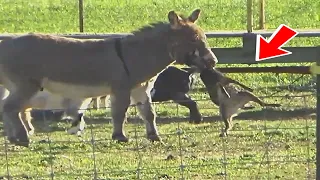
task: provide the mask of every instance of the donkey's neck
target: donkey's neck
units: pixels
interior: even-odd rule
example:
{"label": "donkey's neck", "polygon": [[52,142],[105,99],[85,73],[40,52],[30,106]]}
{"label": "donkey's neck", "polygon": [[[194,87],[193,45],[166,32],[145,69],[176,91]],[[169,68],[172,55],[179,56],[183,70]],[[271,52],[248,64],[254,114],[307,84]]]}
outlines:
{"label": "donkey's neck", "polygon": [[[170,56],[168,47],[169,43],[168,31],[169,30],[162,26],[162,31],[158,30],[154,30],[150,29],[145,36],[140,34],[129,37],[124,43],[124,48],[123,46],[125,52],[124,57],[125,60],[128,65],[129,72],[131,77],[130,78],[131,83],[135,84],[140,83],[146,81],[155,76],[163,70],[174,61]],[[151,32],[156,31],[158,32]],[[166,27],[169,28],[169,26]]]}

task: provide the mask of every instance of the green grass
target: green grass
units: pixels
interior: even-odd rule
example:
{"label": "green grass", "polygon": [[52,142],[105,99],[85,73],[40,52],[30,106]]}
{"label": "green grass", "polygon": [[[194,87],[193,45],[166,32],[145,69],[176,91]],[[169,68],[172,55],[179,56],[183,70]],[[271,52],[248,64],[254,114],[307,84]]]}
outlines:
{"label": "green grass", "polygon": [[[287,96],[285,97],[267,97],[265,101],[282,103],[283,107],[272,110],[257,108],[241,113],[234,122],[235,126],[229,137],[220,139],[218,135],[223,125],[219,120],[216,106],[207,100],[209,96],[202,92],[194,92],[190,94],[193,99],[200,100],[199,105],[202,115],[208,117],[202,125],[192,125],[184,121],[188,114],[187,109],[173,104],[156,104],[159,130],[165,144],[152,144],[144,138],[144,127],[139,120],[130,120],[126,125],[125,130],[132,141],[127,144],[120,144],[110,140],[112,128],[109,120],[110,114],[109,110],[87,111],[88,127],[83,137],[79,138],[74,136],[66,135],[65,130],[68,126],[65,122],[50,122],[36,121],[36,134],[31,137],[33,141],[29,149],[7,146],[10,175],[33,179],[50,179],[50,173],[54,173],[55,179],[92,179],[95,169],[99,179],[135,179],[138,175],[142,179],[165,179],[166,175],[173,180],[183,176],[187,179],[224,179],[226,174],[228,179],[305,179],[310,171],[310,179],[315,177],[315,117],[310,115],[314,110],[316,100],[314,95],[301,98],[290,98],[290,96],[314,94],[315,78],[308,75],[300,78],[300,75],[259,73],[261,74],[227,74],[231,77],[255,89],[258,96]],[[154,21],[166,21],[168,11],[175,10],[189,14],[194,8],[202,8],[202,13],[198,23],[205,31],[246,30],[246,0],[225,0],[221,1],[205,0],[192,1],[186,0],[127,0],[84,0],[84,31],[90,33],[104,33],[129,32]],[[34,32],[57,33],[78,33],[78,5],[76,0],[34,0],[30,1],[14,0],[0,0],[0,33],[21,33]],[[320,28],[320,1],[312,0],[267,0],[266,5],[266,27],[273,30],[283,23],[297,29]],[[210,45],[214,47],[230,47],[241,46],[241,38],[231,38],[229,39],[210,39]],[[320,44],[320,38],[296,38],[288,44],[294,46],[314,46]],[[0,145],[0,178],[7,175],[5,145]],[[256,30],[258,23],[258,1],[254,1],[254,22]],[[195,83],[195,88],[204,88],[199,80]],[[185,165],[184,172],[180,171],[181,161]],[[94,135],[95,145],[91,145],[92,131]],[[134,107],[127,114],[135,116]],[[176,134],[179,127],[184,132],[180,135]],[[288,64],[266,64],[265,66],[284,65]],[[294,65],[309,65],[304,62]],[[226,65],[230,67],[241,65]],[[136,132],[139,138],[134,138]],[[1,138],[0,143],[5,143]]]}
{"label": "green grass", "polygon": [[[33,142],[29,149],[23,148],[18,149],[13,147],[8,148],[9,169],[11,175],[27,175],[34,178],[39,175],[44,179],[48,179],[51,172],[55,174],[56,179],[72,179],[77,176],[83,179],[89,179],[93,177],[94,169],[96,169],[98,178],[133,179],[137,177],[137,166],[140,170],[140,179],[148,179],[157,178],[164,174],[174,179],[178,179],[182,173],[179,169],[181,162],[185,165],[183,176],[188,179],[224,179],[225,169],[228,179],[267,179],[268,175],[272,180],[277,177],[291,179],[301,179],[306,177],[308,170],[314,178],[315,133],[314,120],[307,118],[302,118],[289,121],[277,121],[267,122],[267,120],[236,120],[234,129],[228,138],[219,138],[218,135],[222,126],[221,122],[207,122],[200,125],[192,125],[180,121],[179,128],[183,130],[180,135],[177,130],[179,123],[172,123],[159,122],[159,128],[165,144],[151,143],[144,138],[144,131],[142,123],[137,120],[132,120],[135,124],[130,123],[126,124],[126,131],[131,140],[128,144],[119,144],[109,139],[112,129],[110,122],[102,119],[98,120],[87,121],[89,125],[83,137],[66,136],[64,129],[68,126],[64,123],[51,123],[49,128],[41,122],[37,122],[38,133],[32,137]],[[0,171],[1,176],[6,174],[6,167],[4,163]],[[6,155],[2,153],[0,157],[1,162],[5,162]],[[94,133],[94,146],[91,142],[92,138],[91,129]],[[51,138],[50,144],[46,139]],[[0,150],[4,153],[4,146]],[[166,122],[175,121],[171,119]]]}

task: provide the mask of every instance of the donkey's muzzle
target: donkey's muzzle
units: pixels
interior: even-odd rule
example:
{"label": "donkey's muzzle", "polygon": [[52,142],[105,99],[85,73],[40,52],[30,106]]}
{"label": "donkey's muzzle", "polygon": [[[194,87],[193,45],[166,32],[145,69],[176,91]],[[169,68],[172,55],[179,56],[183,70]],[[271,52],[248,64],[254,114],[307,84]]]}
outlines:
{"label": "donkey's muzzle", "polygon": [[210,50],[209,50],[207,54],[202,57],[202,59],[204,62],[207,68],[212,69],[210,68],[215,67],[218,62],[218,60],[214,53]]}

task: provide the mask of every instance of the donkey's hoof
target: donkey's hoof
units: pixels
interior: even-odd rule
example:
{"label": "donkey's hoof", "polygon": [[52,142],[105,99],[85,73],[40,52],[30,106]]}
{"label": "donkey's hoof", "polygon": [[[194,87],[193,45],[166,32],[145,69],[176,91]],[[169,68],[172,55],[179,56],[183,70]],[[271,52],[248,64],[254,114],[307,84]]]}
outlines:
{"label": "donkey's hoof", "polygon": [[9,142],[13,144],[18,146],[29,147],[29,143],[30,143],[29,139],[24,140],[18,139],[14,137],[8,137]]}
{"label": "donkey's hoof", "polygon": [[120,142],[128,142],[129,140],[125,135],[121,134],[113,134],[112,137],[113,140]]}
{"label": "donkey's hoof", "polygon": [[148,133],[147,138],[152,142],[158,141],[161,142],[162,140],[159,135],[155,134],[149,134]]}
{"label": "donkey's hoof", "polygon": [[29,140],[27,141],[16,141],[14,144],[18,146],[27,147],[28,149],[29,146],[29,142],[30,144]]}
{"label": "donkey's hoof", "polygon": [[28,130],[23,127],[24,128],[20,128],[17,133],[16,136],[16,140],[22,143],[26,142],[29,143],[29,137]]}

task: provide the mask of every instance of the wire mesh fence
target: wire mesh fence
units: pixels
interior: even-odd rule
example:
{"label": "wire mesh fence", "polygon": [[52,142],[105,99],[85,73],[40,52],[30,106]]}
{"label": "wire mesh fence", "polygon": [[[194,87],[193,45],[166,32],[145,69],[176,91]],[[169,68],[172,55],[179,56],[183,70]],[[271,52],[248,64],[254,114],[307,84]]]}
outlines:
{"label": "wire mesh fence", "polygon": [[[200,124],[189,124],[188,119],[188,109],[171,102],[155,103],[158,118],[157,122],[163,143],[151,142],[146,139],[144,124],[137,115],[135,106],[130,107],[128,111],[129,118],[125,125],[125,132],[131,140],[127,143],[119,143],[111,140],[112,128],[109,108],[96,109],[89,109],[86,113],[86,129],[81,136],[70,135],[65,132],[71,125],[59,119],[59,116],[49,116],[47,112],[39,111],[33,113],[34,118],[33,123],[36,128],[36,133],[31,137],[32,142],[29,148],[16,147],[9,144],[3,139],[1,141],[0,162],[0,177],[10,179],[136,179],[275,179],[315,179],[315,105],[314,82],[310,75],[303,75],[278,84],[274,87],[267,85],[255,84],[255,93],[266,102],[276,102],[283,105],[279,108],[265,108],[257,106],[253,109],[247,110],[241,110],[239,116],[234,121],[234,127],[228,137],[218,137],[224,126],[220,119],[217,107],[210,102],[206,94],[198,90],[193,90],[190,94],[197,102],[201,112],[204,117],[204,122]],[[283,79],[282,75],[278,75],[278,80]],[[283,90],[280,86],[287,87]],[[0,126],[2,132],[4,127]]]}

